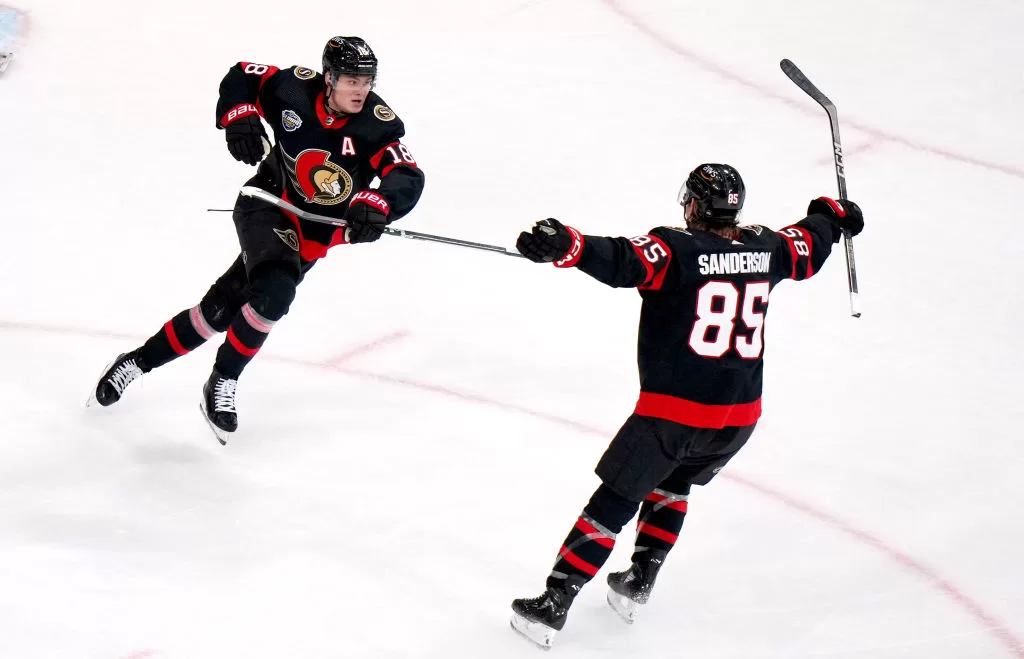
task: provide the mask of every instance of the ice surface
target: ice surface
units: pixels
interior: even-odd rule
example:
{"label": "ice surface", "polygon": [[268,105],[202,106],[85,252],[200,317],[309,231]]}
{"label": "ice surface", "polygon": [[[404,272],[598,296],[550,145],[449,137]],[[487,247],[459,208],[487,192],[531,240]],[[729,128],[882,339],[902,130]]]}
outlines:
{"label": "ice surface", "polygon": [[[323,42],[335,33],[364,35],[383,62],[378,90],[408,124],[407,143],[427,173],[427,191],[405,228],[507,245],[534,220],[552,215],[589,233],[633,235],[680,219],[674,196],[684,174],[701,161],[727,161],[741,169],[749,188],[745,220],[777,227],[800,217],[809,198],[835,192],[825,115],[778,70],[778,59],[790,57],[838,104],[851,196],[866,210],[868,229],[856,242],[864,317],[849,319],[841,254],[806,284],[780,286],[768,321],[765,414],[754,440],[712,486],[694,491],[684,533],[639,621],[627,628],[606,607],[603,574],[583,592],[552,652],[564,657],[960,659],[1024,657],[1024,478],[1022,307],[1024,174],[1022,5],[1003,2],[680,2],[676,0],[541,0],[249,3],[38,0],[29,5],[34,32],[0,84],[0,216],[6,237],[0,277],[0,658],[536,657],[536,651],[507,628],[511,598],[538,594],[561,540],[598,481],[590,470],[635,400],[636,293],[608,289],[584,276],[483,253],[396,239],[334,251],[302,284],[295,304],[239,384],[240,432],[225,449],[212,438],[196,407],[216,344],[147,376],[115,408],[85,411],[81,402],[105,363],[198,299],[238,249],[229,216],[204,209],[229,206],[251,170],[231,159],[213,123],[217,84],[236,60],[317,66]],[[608,564],[618,570],[629,559],[629,528]]]}

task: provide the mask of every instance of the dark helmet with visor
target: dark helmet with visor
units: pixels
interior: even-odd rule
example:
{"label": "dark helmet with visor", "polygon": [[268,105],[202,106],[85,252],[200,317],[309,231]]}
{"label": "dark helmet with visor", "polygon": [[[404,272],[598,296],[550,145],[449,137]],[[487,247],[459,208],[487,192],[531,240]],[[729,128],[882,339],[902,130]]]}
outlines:
{"label": "dark helmet with visor", "polygon": [[677,200],[680,205],[685,206],[695,198],[697,202],[697,211],[694,219],[717,224],[738,224],[738,219],[745,200],[745,186],[737,170],[730,165],[722,164],[702,164],[692,171],[679,191]]}
{"label": "dark helmet with visor", "polygon": [[323,73],[327,80],[327,84],[333,86],[338,77],[342,75],[367,75],[376,78],[378,61],[370,46],[362,38],[354,37],[336,36],[330,39],[325,46],[322,59]]}

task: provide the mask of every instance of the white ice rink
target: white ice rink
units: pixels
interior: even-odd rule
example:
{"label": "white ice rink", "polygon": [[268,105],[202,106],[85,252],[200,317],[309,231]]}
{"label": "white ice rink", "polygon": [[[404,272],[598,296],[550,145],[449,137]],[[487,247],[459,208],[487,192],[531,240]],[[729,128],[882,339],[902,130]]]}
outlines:
{"label": "white ice rink", "polygon": [[[856,243],[864,316],[850,319],[841,250],[812,281],[778,288],[768,320],[764,415],[754,440],[709,487],[695,489],[683,534],[640,621],[627,628],[605,606],[604,572],[583,591],[550,657],[732,659],[1024,659],[1024,295],[1024,38],[1024,4],[1010,0],[834,1],[534,0],[244,3],[27,0],[33,28],[23,52],[0,81],[0,610],[0,659],[537,658],[537,651],[507,628],[512,598],[539,594],[560,543],[598,482],[591,469],[636,400],[635,335],[640,298],[633,291],[608,289],[584,275],[479,252],[386,238],[369,246],[338,247],[309,274],[290,313],[239,382],[240,430],[227,448],[217,445],[196,407],[219,341],[151,374],[114,408],[84,410],[82,403],[104,364],[197,301],[238,250],[227,208],[251,170],[230,157],[214,124],[217,87],[227,68],[239,60],[318,67],[323,42],[335,33],[363,35],[382,59],[378,91],[407,122],[407,143],[427,174],[426,193],[403,227],[506,245],[535,220],[552,215],[589,233],[629,236],[681,220],[674,196],[685,174],[701,161],[730,162],[748,183],[745,221],[779,227],[801,217],[809,198],[836,192],[826,115],[779,71],[778,59],[790,57],[838,104],[846,149],[849,194],[866,212],[867,228]],[[623,531],[608,568],[622,569],[632,548],[632,524]]]}

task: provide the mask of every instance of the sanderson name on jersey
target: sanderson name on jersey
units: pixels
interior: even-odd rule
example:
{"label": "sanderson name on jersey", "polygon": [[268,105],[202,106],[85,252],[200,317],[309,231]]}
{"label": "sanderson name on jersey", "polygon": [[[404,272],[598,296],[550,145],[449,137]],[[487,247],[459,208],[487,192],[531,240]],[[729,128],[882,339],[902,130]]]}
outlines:
{"label": "sanderson name on jersey", "polygon": [[731,253],[701,254],[697,260],[699,271],[702,275],[719,274],[766,273],[770,271],[770,252],[745,252],[739,253],[733,252]]}

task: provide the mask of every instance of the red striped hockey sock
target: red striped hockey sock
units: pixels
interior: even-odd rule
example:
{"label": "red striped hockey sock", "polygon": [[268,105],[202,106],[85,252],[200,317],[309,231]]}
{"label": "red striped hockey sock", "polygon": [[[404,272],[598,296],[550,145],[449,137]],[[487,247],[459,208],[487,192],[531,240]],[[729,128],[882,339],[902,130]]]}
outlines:
{"label": "red striped hockey sock", "polygon": [[688,506],[688,492],[683,494],[673,493],[663,489],[655,489],[646,499],[641,506],[637,524],[636,548],[634,560],[644,551],[653,550],[668,552],[674,546],[682,527]]}
{"label": "red striped hockey sock", "polygon": [[139,350],[139,355],[145,366],[145,371],[161,366],[192,351],[214,336],[217,332],[206,320],[198,304],[192,308],[179,313],[165,323],[161,330],[148,339]]}
{"label": "red striped hockey sock", "polygon": [[616,534],[597,522],[584,512],[577,520],[564,542],[554,566],[547,580],[547,586],[561,587],[569,575],[577,575],[583,578],[584,583],[594,577],[608,558],[614,546]]}

